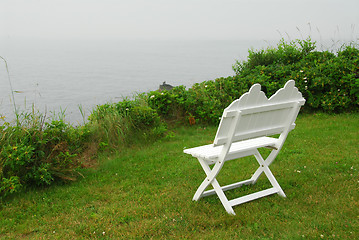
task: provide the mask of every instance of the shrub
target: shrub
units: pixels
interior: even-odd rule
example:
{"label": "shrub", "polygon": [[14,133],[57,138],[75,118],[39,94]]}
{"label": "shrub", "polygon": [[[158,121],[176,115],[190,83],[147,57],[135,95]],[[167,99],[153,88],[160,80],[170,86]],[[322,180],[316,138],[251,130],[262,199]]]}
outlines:
{"label": "shrub", "polygon": [[103,146],[117,146],[132,142],[132,141],[141,139],[143,140],[147,139],[148,140],[162,136],[166,132],[166,128],[163,122],[161,121],[157,111],[150,107],[150,105],[147,101],[147,95],[138,95],[136,99],[132,100],[126,99],[117,103],[109,103],[98,106],[94,109],[89,118],[88,127],[92,129],[92,131],[97,133],[97,137],[96,141]]}
{"label": "shrub", "polygon": [[44,116],[32,114],[33,115],[25,114],[18,117],[17,125],[12,126],[8,123],[4,123],[0,130],[0,196],[16,192],[24,187],[49,185],[56,181],[75,180],[77,173],[76,169],[80,166],[80,162],[76,155],[82,152],[87,132],[82,128],[75,128],[66,123],[62,120],[54,120],[49,123],[45,123]]}
{"label": "shrub", "polygon": [[2,178],[0,182],[0,200],[2,196],[6,196],[13,193],[18,192],[22,189],[22,185],[20,182],[20,181],[19,177],[15,176],[12,176],[8,178],[2,177]]}
{"label": "shrub", "polygon": [[267,66],[275,64],[285,65],[292,64],[296,63],[315,49],[315,42],[312,42],[310,38],[306,40],[298,40],[292,41],[288,43],[282,40],[278,43],[277,48],[269,47],[267,49],[255,50],[252,49],[248,51],[249,55],[247,61],[237,61],[233,68],[237,75],[244,73],[249,70],[249,71],[259,66]]}
{"label": "shrub", "polygon": [[250,56],[247,63],[241,63],[237,62],[233,67],[236,72],[237,81],[248,82],[247,87],[257,82],[261,84],[264,91],[270,96],[289,79],[295,79],[296,85],[303,94],[307,101],[304,110],[332,112],[339,112],[357,110],[359,102],[358,102],[359,54],[358,46],[353,44],[344,46],[335,54],[328,51],[315,51],[315,43],[309,39],[304,41],[295,41],[288,44],[280,43],[277,49],[270,48],[265,51],[258,51],[255,56],[263,56],[257,58],[260,59],[269,54],[276,56],[277,61],[273,61],[267,64],[260,61],[253,61],[256,59]]}
{"label": "shrub", "polygon": [[258,83],[262,84],[262,89],[269,97],[284,85],[286,81],[292,79],[296,80],[296,85],[303,94],[307,101],[303,111],[313,111],[338,112],[358,110],[359,99],[359,50],[357,45],[351,44],[342,47],[336,54],[328,51],[316,51],[316,43],[309,38],[305,40],[298,40],[290,42],[280,41],[276,48],[272,47],[256,51],[250,49],[247,61],[237,61],[233,68],[236,75],[195,84],[187,90],[182,86],[176,87],[169,91],[159,92],[150,92],[148,96],[149,105],[166,119],[175,117],[174,111],[182,115],[180,119],[190,119],[195,118],[196,122],[213,123],[217,124],[224,108],[228,106],[233,100],[238,98],[250,88],[253,84]]}

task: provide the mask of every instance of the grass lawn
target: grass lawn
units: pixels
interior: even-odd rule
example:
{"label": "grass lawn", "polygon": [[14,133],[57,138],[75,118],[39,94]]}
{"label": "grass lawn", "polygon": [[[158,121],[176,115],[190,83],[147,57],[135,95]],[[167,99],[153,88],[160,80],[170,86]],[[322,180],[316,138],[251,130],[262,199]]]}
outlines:
{"label": "grass lawn", "polygon": [[[32,190],[12,196],[1,203],[0,222],[0,239],[183,239],[358,239],[359,232],[359,113],[328,115],[324,114],[300,115],[296,122],[298,126],[289,135],[280,154],[270,167],[288,198],[273,195],[234,207],[237,216],[228,215],[216,195],[204,198],[197,202],[192,201],[193,195],[205,176],[197,160],[183,153],[184,147],[192,147],[212,143],[217,127],[180,127],[173,129],[173,136],[146,146],[121,149],[117,152],[100,155],[98,160],[101,164],[95,169],[81,170],[85,177],[76,182],[44,189]],[[248,178],[258,166],[254,158],[245,158],[240,161],[231,161],[225,164],[218,178],[221,185]],[[270,186],[266,178],[262,175],[257,184],[229,191],[227,195],[230,199]]]}

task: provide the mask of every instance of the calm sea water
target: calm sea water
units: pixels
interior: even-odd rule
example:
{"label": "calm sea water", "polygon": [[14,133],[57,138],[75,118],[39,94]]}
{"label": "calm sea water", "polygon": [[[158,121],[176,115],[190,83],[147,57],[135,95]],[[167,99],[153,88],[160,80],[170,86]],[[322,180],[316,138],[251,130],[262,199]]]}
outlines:
{"label": "calm sea water", "polygon": [[[11,81],[15,96],[15,102],[18,109],[28,111],[33,107],[49,116],[65,110],[66,120],[75,124],[83,121],[80,111],[79,106],[83,108],[87,117],[95,106],[103,103],[120,101],[124,97],[130,97],[137,93],[155,90],[165,81],[173,86],[184,85],[188,88],[195,83],[233,75],[232,65],[238,60],[245,60],[251,47],[256,49],[269,46],[263,41],[140,41],[39,41],[6,38],[0,40],[0,55],[7,60]],[[0,113],[9,121],[14,118],[14,110],[9,83],[4,62],[0,60]]]}

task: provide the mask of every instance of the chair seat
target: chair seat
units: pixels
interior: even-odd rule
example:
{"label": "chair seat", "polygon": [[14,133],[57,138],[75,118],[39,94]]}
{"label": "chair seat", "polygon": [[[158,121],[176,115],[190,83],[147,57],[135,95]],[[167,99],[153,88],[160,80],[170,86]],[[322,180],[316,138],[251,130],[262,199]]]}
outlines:
{"label": "chair seat", "polygon": [[[233,143],[232,144],[225,160],[229,160],[234,158],[238,158],[237,155],[238,154],[256,149],[263,147],[268,147],[275,148],[277,144],[278,140],[277,138],[265,137],[261,137],[252,139],[245,140]],[[218,146],[214,146],[213,144],[206,145],[197,147],[184,150],[184,153],[189,154],[197,158],[201,158],[208,161],[214,161],[218,157],[221,152],[223,145]]]}

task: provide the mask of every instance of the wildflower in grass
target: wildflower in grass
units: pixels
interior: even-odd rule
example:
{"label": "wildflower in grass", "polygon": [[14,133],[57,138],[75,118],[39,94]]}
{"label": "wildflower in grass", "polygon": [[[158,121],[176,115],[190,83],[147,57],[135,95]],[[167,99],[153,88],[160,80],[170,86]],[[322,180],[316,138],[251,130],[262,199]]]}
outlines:
{"label": "wildflower in grass", "polygon": [[299,71],[302,73],[305,71],[301,70]]}
{"label": "wildflower in grass", "polygon": [[156,96],[152,95],[150,97],[151,99],[155,97]]}

